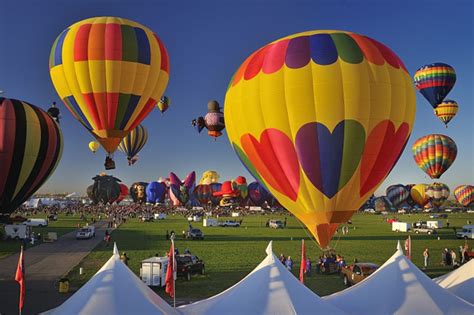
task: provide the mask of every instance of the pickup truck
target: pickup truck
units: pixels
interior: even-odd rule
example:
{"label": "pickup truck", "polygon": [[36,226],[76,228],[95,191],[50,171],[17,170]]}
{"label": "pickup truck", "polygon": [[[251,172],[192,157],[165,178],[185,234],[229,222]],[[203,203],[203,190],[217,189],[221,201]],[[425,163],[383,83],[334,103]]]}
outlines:
{"label": "pickup truck", "polygon": [[371,263],[355,263],[355,264],[345,267],[341,269],[341,275],[343,278],[344,285],[348,287],[357,283],[358,283],[366,278],[378,269],[378,265]]}
{"label": "pickup truck", "polygon": [[203,261],[196,256],[187,254],[183,255],[176,255],[177,269],[177,276],[184,276],[187,281],[191,280],[191,274],[205,274],[205,265]]}

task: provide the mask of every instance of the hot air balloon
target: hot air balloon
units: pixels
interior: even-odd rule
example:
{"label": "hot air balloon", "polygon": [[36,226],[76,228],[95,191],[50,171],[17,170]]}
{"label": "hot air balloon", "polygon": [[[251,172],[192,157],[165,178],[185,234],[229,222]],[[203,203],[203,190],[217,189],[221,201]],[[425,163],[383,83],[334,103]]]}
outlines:
{"label": "hot air balloon", "polygon": [[88,187],[87,192],[89,197],[94,203],[98,202],[102,202],[104,204],[111,204],[116,201],[119,197],[122,190],[119,183],[122,181],[115,177],[101,173],[93,178],[94,184]]}
{"label": "hot air balloon", "polygon": [[407,204],[411,206],[414,206],[416,203],[411,196],[410,191],[411,193],[411,189],[416,185],[414,184],[408,184],[404,186],[409,193],[409,195],[406,200]]}
{"label": "hot air balloon", "polygon": [[170,105],[170,100],[167,96],[163,96],[157,104],[157,106],[159,110],[162,114],[167,111]]}
{"label": "hot air balloon", "polygon": [[405,202],[408,198],[410,194],[409,192],[404,185],[398,184],[400,185],[393,185],[389,186],[386,190],[386,195],[388,199],[389,199],[393,206],[397,207]]}
{"label": "hot air balloon", "polygon": [[166,185],[163,183],[159,183],[161,182],[153,181],[155,182],[150,182],[146,188],[146,199],[147,203],[151,203],[154,204],[163,202],[165,196],[166,190]]}
{"label": "hot air balloon", "polygon": [[148,183],[144,182],[136,182],[131,185],[131,186],[129,190],[131,196],[134,202],[137,203],[141,204],[146,202],[146,189],[148,185]]}
{"label": "hot air balloon", "polygon": [[375,209],[377,212],[388,211],[392,211],[396,210],[391,203],[389,199],[385,196],[382,196],[375,199],[374,204]]}
{"label": "hot air balloon", "polygon": [[256,206],[262,206],[269,196],[269,193],[264,186],[259,183],[259,182],[256,181],[251,183],[248,186],[248,193],[250,201]]}
{"label": "hot air balloon", "polygon": [[99,143],[95,141],[90,141],[92,142],[89,142],[88,146],[90,150],[94,153],[96,153],[96,151],[100,148],[100,144]]}
{"label": "hot air balloon", "polygon": [[198,117],[197,119],[193,119],[192,122],[192,124],[198,133],[202,133],[201,132],[206,126],[206,125],[205,121],[203,117]]}
{"label": "hot air balloon", "polygon": [[139,153],[146,143],[148,139],[148,132],[146,128],[142,125],[138,125],[135,129],[130,132],[121,142],[119,146],[119,151],[123,152],[127,157],[128,162],[129,166],[133,165],[137,161],[138,157],[138,153]]}
{"label": "hot air balloon", "polygon": [[415,114],[415,94],[411,78],[400,58],[383,44],[365,36],[343,31],[310,31],[289,36],[271,43],[256,51],[242,64],[231,80],[226,94],[224,112],[229,140],[236,153],[252,175],[269,190],[280,203],[306,225],[321,246],[326,248],[340,223],[347,222],[387,176],[399,158],[411,133]]}
{"label": "hot air balloon", "polygon": [[450,137],[439,134],[432,134],[420,138],[416,140],[412,147],[413,154],[415,161],[420,168],[433,179],[437,179],[449,168],[456,158],[457,152],[457,147],[454,141]]}
{"label": "hot air balloon", "polygon": [[414,76],[415,85],[422,95],[426,98],[433,108],[436,108],[444,99],[451,90],[456,81],[456,74],[454,69],[449,65],[442,63],[433,63],[422,67],[417,70]]}
{"label": "hot air balloon", "polygon": [[235,189],[239,190],[240,194],[240,197],[242,201],[245,201],[248,195],[248,188],[246,178],[242,176],[239,176],[234,180],[232,182],[233,189]]}
{"label": "hot air balloon", "polygon": [[454,195],[457,201],[462,205],[466,207],[470,205],[474,202],[474,186],[470,185],[461,185],[457,187],[456,187],[454,191]]}
{"label": "hot air balloon", "polygon": [[119,185],[120,189],[120,193],[118,198],[115,201],[118,205],[129,193],[128,187],[124,184],[120,183]]}
{"label": "hot air balloon", "polygon": [[195,187],[194,192],[194,198],[198,201],[200,205],[204,206],[208,205],[208,204],[211,199],[212,193],[211,188],[209,184],[200,184]]}
{"label": "hot air balloon", "polygon": [[205,125],[208,130],[208,135],[212,137],[216,138],[222,135],[221,131],[225,128],[224,115],[221,111],[219,103],[214,100],[208,101],[208,113],[204,116]]}
{"label": "hot air balloon", "polygon": [[173,205],[176,206],[186,205],[190,198],[190,194],[194,192],[196,177],[194,171],[187,175],[186,179],[182,182],[172,171],[170,174],[170,191],[169,195]]}
{"label": "hot air balloon", "polygon": [[215,171],[209,170],[205,170],[207,171],[204,171],[201,178],[199,182],[199,184],[207,184],[216,183],[219,181],[220,175]]}
{"label": "hot air balloon", "polygon": [[428,186],[427,184],[417,184],[412,187],[410,191],[410,195],[411,197],[417,205],[423,208],[429,201],[428,197],[426,194],[426,190]]}
{"label": "hot air balloon", "polygon": [[211,190],[211,201],[212,205],[216,206],[220,204],[221,198],[221,196],[219,195],[214,196],[213,194],[216,192],[221,191],[222,183],[210,183],[209,186]]}
{"label": "hot air balloon", "polygon": [[445,124],[446,128],[447,128],[448,123],[452,120],[458,111],[458,105],[456,101],[450,100],[445,100],[434,109],[434,112],[437,117]]}
{"label": "hot air balloon", "polygon": [[141,24],[121,18],[113,17],[94,17],[76,23],[64,30],[56,39],[51,50],[49,65],[51,78],[58,94],[74,117],[97,139],[108,154],[106,161],[106,169],[115,168],[112,155],[120,143],[153,109],[165,90],[169,77],[169,60],[167,52],[163,44],[156,34]]}
{"label": "hot air balloon", "polygon": [[0,97],[0,214],[8,214],[12,212],[35,193],[46,181],[53,172],[61,159],[63,144],[62,133],[57,123],[42,109],[23,101]]}
{"label": "hot air balloon", "polygon": [[433,207],[438,208],[446,201],[450,194],[450,191],[448,186],[442,183],[433,183],[426,188],[426,194],[430,203],[431,203]]}
{"label": "hot air balloon", "polygon": [[59,122],[60,115],[60,111],[56,106],[56,102],[53,102],[51,106],[47,111],[48,114],[59,124],[60,120]]}

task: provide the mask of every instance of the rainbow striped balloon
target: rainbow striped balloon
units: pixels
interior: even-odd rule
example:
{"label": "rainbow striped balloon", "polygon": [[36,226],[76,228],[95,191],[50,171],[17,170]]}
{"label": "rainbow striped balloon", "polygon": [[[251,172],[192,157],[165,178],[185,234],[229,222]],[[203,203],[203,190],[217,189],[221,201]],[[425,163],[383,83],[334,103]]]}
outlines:
{"label": "rainbow striped balloon", "polygon": [[148,139],[148,131],[143,125],[139,125],[133,130],[122,140],[118,148],[122,152],[126,155],[130,165],[134,164],[134,159],[144,146]]}
{"label": "rainbow striped balloon", "polygon": [[457,147],[454,141],[450,137],[439,134],[432,134],[420,138],[416,140],[412,147],[414,159],[418,166],[433,179],[441,178],[440,177],[452,164],[456,158],[457,154]]}
{"label": "rainbow striped balloon", "polygon": [[417,70],[414,76],[415,85],[422,95],[426,98],[433,108],[436,108],[438,104],[440,104],[451,90],[456,81],[456,74],[454,69],[449,65],[442,63],[433,63],[422,67]]}
{"label": "rainbow striped balloon", "polygon": [[169,78],[169,58],[165,47],[156,34],[146,27],[136,22],[116,17],[94,17],[76,23],[66,29],[58,36],[53,45],[49,61],[50,75],[57,92],[74,117],[97,139],[108,153],[113,153],[121,141],[132,130],[153,110],[166,88]]}
{"label": "rainbow striped balloon", "polygon": [[12,99],[0,98],[0,213],[11,213],[40,188],[54,171],[60,160],[63,146],[63,137],[57,123],[42,109],[23,101]]}
{"label": "rainbow striped balloon", "polygon": [[458,111],[458,105],[456,101],[450,100],[445,100],[434,109],[435,114],[445,125],[447,128],[447,125],[457,113]]}
{"label": "rainbow striped balloon", "polygon": [[456,187],[454,191],[454,195],[456,199],[460,204],[464,206],[468,206],[474,202],[474,186],[470,185],[461,185],[457,187]]}

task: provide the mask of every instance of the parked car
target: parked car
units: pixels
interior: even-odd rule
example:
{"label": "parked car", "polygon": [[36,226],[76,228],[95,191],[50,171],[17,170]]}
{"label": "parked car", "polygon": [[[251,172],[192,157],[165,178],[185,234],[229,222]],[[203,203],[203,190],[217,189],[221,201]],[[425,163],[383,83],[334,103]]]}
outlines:
{"label": "parked car", "polygon": [[25,225],[26,225],[34,227],[44,227],[48,226],[48,223],[46,219],[32,218],[33,219],[28,219],[22,223]]}
{"label": "parked car", "polygon": [[355,263],[355,264],[345,267],[341,269],[341,275],[343,278],[344,285],[349,286],[356,284],[365,279],[379,268],[379,266],[375,264],[371,263]]}
{"label": "parked car", "polygon": [[269,227],[272,228],[276,229],[283,228],[284,228],[284,225],[282,221],[278,220],[270,220],[269,223]]}
{"label": "parked car", "polygon": [[89,239],[93,237],[95,237],[95,227],[93,226],[88,226],[80,229],[76,234],[76,239]]}
{"label": "parked car", "polygon": [[187,281],[191,280],[191,274],[205,274],[205,265],[203,261],[196,256],[187,254],[182,255],[176,255],[177,269],[177,276],[184,276]]}
{"label": "parked car", "polygon": [[191,228],[186,234],[186,238],[190,238],[194,240],[195,239],[199,239],[203,240],[204,239],[204,235],[202,231],[201,230],[196,228]]}
{"label": "parked car", "polygon": [[427,227],[427,222],[425,221],[418,221],[414,223],[413,222],[413,227],[416,228]]}
{"label": "parked car", "polygon": [[423,233],[430,234],[437,234],[437,233],[436,229],[426,226],[421,226],[423,227],[418,227],[413,229],[413,233],[414,232],[417,234]]}
{"label": "parked car", "polygon": [[240,222],[227,220],[228,221],[219,222],[218,225],[224,227],[240,227]]}

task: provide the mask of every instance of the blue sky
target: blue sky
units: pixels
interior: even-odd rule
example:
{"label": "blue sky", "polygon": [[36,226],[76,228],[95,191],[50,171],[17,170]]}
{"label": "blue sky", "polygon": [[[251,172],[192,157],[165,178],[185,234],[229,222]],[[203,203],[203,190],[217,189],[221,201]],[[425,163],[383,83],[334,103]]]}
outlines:
{"label": "blue sky", "polygon": [[[22,99],[47,109],[52,100],[60,102],[49,77],[48,58],[52,42],[62,30],[75,22],[88,17],[108,15],[124,17],[142,23],[156,32],[166,45],[171,61],[171,78],[165,94],[171,98],[171,107],[163,116],[156,110],[145,119],[144,124],[149,130],[149,142],[140,155],[140,160],[132,167],[128,167],[125,158],[116,152],[117,169],[112,173],[128,184],[139,180],[150,181],[174,171],[181,178],[194,169],[199,177],[204,170],[211,169],[220,172],[222,180],[234,178],[239,175],[250,176],[232,151],[225,134],[215,142],[203,133],[198,135],[189,123],[194,117],[205,114],[207,101],[215,98],[223,105],[226,88],[233,73],[247,56],[265,44],[286,35],[307,30],[326,29],[337,29],[357,32],[379,40],[393,49],[405,63],[411,75],[423,64],[443,61],[453,66],[457,73],[457,83],[447,98],[458,100],[460,111],[447,128],[432,114],[431,105],[417,92],[417,113],[414,129],[407,148],[396,166],[380,188],[379,193],[392,183],[409,183],[432,182],[416,165],[411,155],[411,145],[418,137],[431,133],[443,133],[453,138],[458,146],[458,159],[440,179],[451,187],[461,184],[474,183],[473,156],[474,145],[473,110],[473,4],[472,0],[456,1],[294,1],[209,1],[145,0],[125,1],[77,0],[73,1],[55,0],[32,1],[0,0],[0,38],[2,48],[0,54],[0,90],[6,91],[5,96]],[[63,118],[61,124],[65,140],[63,157],[56,171],[40,191],[53,192],[76,191],[83,193],[94,175],[103,170],[104,151],[92,155],[86,146],[92,138],[61,104]]]}

